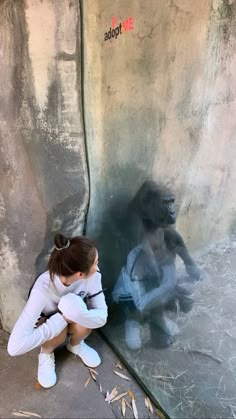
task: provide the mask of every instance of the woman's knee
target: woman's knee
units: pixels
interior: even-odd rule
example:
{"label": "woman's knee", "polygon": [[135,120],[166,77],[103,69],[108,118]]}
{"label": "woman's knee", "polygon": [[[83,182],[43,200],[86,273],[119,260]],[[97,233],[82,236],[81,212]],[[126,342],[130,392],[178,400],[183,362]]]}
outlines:
{"label": "woman's knee", "polygon": [[68,331],[68,327],[66,327],[61,333],[52,339],[43,343],[41,347],[44,349],[51,349],[53,350],[60,345],[65,342],[65,341],[67,337]]}
{"label": "woman's knee", "polygon": [[88,335],[91,333],[92,329],[91,329],[84,327],[77,323],[70,323],[68,327],[68,333],[71,334]]}

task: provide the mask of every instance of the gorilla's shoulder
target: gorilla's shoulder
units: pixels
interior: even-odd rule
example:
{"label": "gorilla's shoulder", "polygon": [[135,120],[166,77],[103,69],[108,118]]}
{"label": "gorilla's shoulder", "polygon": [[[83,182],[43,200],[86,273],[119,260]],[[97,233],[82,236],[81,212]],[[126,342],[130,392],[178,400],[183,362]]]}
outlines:
{"label": "gorilla's shoulder", "polygon": [[164,227],[164,239],[169,249],[173,249],[178,245],[182,244],[183,240],[181,236],[174,228],[170,227],[166,227],[165,229]]}

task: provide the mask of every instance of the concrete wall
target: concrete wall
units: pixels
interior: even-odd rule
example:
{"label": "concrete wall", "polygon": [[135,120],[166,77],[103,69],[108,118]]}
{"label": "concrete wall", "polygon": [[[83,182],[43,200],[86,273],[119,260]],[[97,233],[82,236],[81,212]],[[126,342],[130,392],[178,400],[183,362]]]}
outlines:
{"label": "concrete wall", "polygon": [[0,54],[1,58],[0,75],[1,104],[0,111],[0,139],[1,143],[0,178],[0,262],[1,270],[0,293],[0,317],[5,330],[10,330],[25,302],[29,288],[36,274],[44,270],[48,252],[52,246],[53,232],[60,230],[69,235],[82,233],[88,202],[88,179],[81,105],[81,51],[79,2],[75,0],[25,0],[2,0],[0,4]]}
{"label": "concrete wall", "polygon": [[[193,250],[222,239],[234,232],[236,227],[235,196],[236,122],[235,118],[236,104],[236,33],[235,28],[236,0],[147,0],[113,0],[87,0],[82,2],[84,7],[85,87],[85,110],[87,139],[91,181],[91,197],[87,231],[97,236],[103,260],[114,281],[113,269],[119,245],[122,241],[114,215],[125,210],[125,203],[139,186],[143,179],[150,177],[156,180],[167,180],[176,193],[179,213],[177,227],[185,239],[188,246]],[[122,33],[109,40],[104,40],[109,36],[106,32],[128,18],[132,18],[130,31],[122,29]]]}
{"label": "concrete wall", "polygon": [[[125,246],[120,228],[126,204],[143,180],[149,177],[159,180],[167,179],[177,193],[179,214],[177,226],[191,249],[198,248],[221,239],[235,231],[236,222],[234,185],[235,181],[234,161],[236,156],[235,133],[235,76],[236,53],[235,26],[236,4],[235,0],[111,0],[83,0],[83,22],[85,121],[91,188],[91,196],[87,233],[97,238],[103,266],[115,280],[120,248]],[[1,0],[0,5],[0,86],[1,90],[0,129],[1,145],[0,176],[0,260],[1,272],[0,295],[0,317],[5,329],[9,330],[23,306],[34,275],[44,269],[54,232],[60,229],[67,234],[82,233],[88,204],[89,190],[81,100],[81,52],[79,0]],[[115,39],[108,40],[110,27],[118,27],[124,19],[127,31],[122,27]]]}

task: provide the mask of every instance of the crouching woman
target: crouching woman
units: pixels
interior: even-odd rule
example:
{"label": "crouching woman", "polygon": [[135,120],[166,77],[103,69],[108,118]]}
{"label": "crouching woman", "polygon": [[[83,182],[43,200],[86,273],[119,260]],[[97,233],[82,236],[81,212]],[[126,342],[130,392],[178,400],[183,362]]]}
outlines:
{"label": "crouching woman", "polygon": [[82,236],[67,238],[60,234],[56,234],[54,241],[55,247],[50,256],[48,264],[48,270],[39,276],[32,287],[29,298],[11,333],[8,344],[8,353],[12,356],[20,355],[40,346],[40,352],[38,358],[38,380],[42,387],[49,388],[56,384],[56,379],[54,350],[67,341],[66,349],[79,357],[87,367],[96,367],[102,362],[97,352],[86,344],[83,340],[90,334],[92,330],[104,326],[107,320],[107,307],[101,284],[101,275],[98,269],[98,254],[95,244],[89,239]]}

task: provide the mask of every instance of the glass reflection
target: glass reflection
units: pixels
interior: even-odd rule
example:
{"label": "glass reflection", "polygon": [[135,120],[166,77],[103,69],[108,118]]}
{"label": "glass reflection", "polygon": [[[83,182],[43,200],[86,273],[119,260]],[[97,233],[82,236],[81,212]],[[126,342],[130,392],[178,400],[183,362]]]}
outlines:
{"label": "glass reflection", "polygon": [[236,293],[234,269],[236,265],[235,254],[236,242],[233,240],[219,244],[191,256],[180,234],[174,227],[176,216],[174,204],[175,199],[173,194],[167,187],[148,181],[143,183],[129,206],[129,226],[134,225],[129,230],[137,233],[129,241],[136,244],[127,253],[126,259],[120,268],[120,272],[112,287],[112,306],[110,320],[103,332],[139,379],[170,417],[207,418],[233,417],[236,405],[235,392],[235,348],[235,319],[234,300]]}
{"label": "glass reflection", "polygon": [[[174,341],[174,337],[178,332],[177,322],[173,318],[173,314],[179,310],[186,313],[191,310],[193,302],[190,289],[185,285],[178,283],[175,263],[176,255],[180,256],[191,279],[200,280],[201,272],[191,257],[181,236],[172,226],[176,221],[175,198],[172,192],[164,186],[151,181],[145,181],[138,191],[130,206],[132,212],[136,217],[142,228],[142,241],[129,252],[126,265],[122,267],[119,277],[112,293],[113,300],[122,307],[125,317],[125,341],[129,349],[134,350],[142,349],[141,324],[147,322],[150,330],[151,344],[157,347],[169,347]],[[168,314],[172,314],[172,320]]]}

